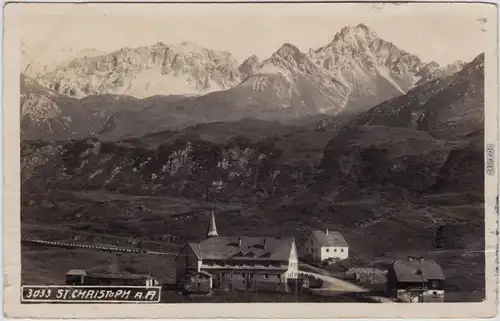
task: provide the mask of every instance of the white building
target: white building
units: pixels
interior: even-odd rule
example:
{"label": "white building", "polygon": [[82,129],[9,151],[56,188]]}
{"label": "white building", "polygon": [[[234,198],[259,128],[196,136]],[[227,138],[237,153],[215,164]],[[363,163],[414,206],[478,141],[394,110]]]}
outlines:
{"label": "white building", "polygon": [[328,231],[316,230],[311,232],[303,246],[301,256],[311,258],[317,261],[322,261],[330,259],[337,259],[339,260],[348,258],[349,254],[349,247],[343,236],[338,231]]}

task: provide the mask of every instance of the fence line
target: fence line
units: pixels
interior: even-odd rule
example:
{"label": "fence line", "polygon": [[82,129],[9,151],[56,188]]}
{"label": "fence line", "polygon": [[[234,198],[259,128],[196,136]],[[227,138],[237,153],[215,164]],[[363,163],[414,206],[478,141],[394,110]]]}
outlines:
{"label": "fence line", "polygon": [[146,249],[132,248],[126,248],[106,245],[98,244],[83,244],[69,243],[57,241],[48,241],[36,239],[21,238],[21,242],[27,244],[58,247],[71,248],[78,248],[98,250],[109,252],[139,253],[157,255],[177,255],[173,253],[155,251],[151,251]]}

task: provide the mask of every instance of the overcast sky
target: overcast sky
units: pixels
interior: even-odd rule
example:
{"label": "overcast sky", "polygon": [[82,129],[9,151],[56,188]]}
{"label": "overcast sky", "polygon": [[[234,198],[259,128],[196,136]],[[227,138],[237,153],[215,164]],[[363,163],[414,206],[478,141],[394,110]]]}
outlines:
{"label": "overcast sky", "polygon": [[[363,23],[374,29],[379,36],[393,43],[400,48],[419,56],[425,61],[434,61],[445,64],[458,60],[469,61],[485,50],[488,33],[481,29],[491,28],[495,11],[493,5],[479,4],[408,4],[404,5],[346,4],[330,4],[140,4],[91,4],[44,4],[28,5],[21,23],[21,35],[28,55],[42,59],[46,57],[56,57],[61,49],[75,49],[92,48],[104,51],[110,51],[125,47],[133,47],[163,42],[167,44],[177,44],[183,41],[190,41],[207,48],[230,51],[239,62],[254,53],[264,60],[286,42],[292,43],[304,52],[327,44],[342,27]],[[482,17],[490,17],[488,27],[481,22]]]}

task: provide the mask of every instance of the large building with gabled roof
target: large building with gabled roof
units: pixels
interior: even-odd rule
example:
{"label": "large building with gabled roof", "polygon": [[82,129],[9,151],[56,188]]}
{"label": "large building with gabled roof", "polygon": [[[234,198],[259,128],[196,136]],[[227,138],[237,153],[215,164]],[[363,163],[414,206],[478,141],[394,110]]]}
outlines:
{"label": "large building with gabled roof", "polygon": [[[237,289],[256,290],[266,288],[270,290],[288,290],[288,280],[298,278],[298,256],[294,237],[271,237],[219,236],[215,224],[215,217],[212,210],[206,238],[200,242],[189,242],[181,250],[176,258],[176,272],[178,284],[188,279],[193,281],[193,277],[187,278],[186,276],[203,273],[211,275],[211,283],[214,288],[221,288],[230,290]],[[204,275],[199,275],[201,281]]]}

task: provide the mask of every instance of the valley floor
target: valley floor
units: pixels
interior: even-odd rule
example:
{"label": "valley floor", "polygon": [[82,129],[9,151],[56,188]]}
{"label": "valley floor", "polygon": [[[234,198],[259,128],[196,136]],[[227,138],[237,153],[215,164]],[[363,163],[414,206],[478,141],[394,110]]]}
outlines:
{"label": "valley floor", "polygon": [[[29,200],[23,199],[22,237],[47,240],[70,241],[74,243],[107,244],[128,247],[140,247],[172,254],[164,256],[135,253],[113,253],[79,249],[66,249],[22,244],[22,284],[64,284],[64,275],[70,269],[107,270],[114,267],[124,272],[139,273],[151,273],[162,283],[173,283],[175,275],[174,257],[185,242],[203,239],[206,228],[207,218],[205,214],[214,204],[179,198],[136,196],[104,193],[100,191],[76,192],[61,191],[43,195],[31,194]],[[447,277],[446,300],[464,302],[481,301],[484,297],[484,252],[480,249],[476,251],[460,249],[437,251],[427,248],[408,248],[397,249],[390,246],[376,252],[371,250],[370,243],[382,244],[380,240],[385,235],[375,232],[386,226],[383,219],[363,223],[366,233],[359,229],[345,232],[347,240],[352,239],[353,266],[367,266],[386,267],[396,259],[411,255],[422,255],[441,264]],[[278,213],[270,207],[264,208],[258,204],[227,203],[217,204],[218,226],[220,232],[232,235],[275,235],[281,231],[295,236],[299,245],[303,233],[315,220],[332,221],[327,214],[310,216],[298,214],[294,221],[292,212]],[[303,294],[298,299],[295,295],[252,293],[216,293],[213,297],[191,299],[172,292],[167,292],[163,295],[165,302],[218,302],[222,301],[245,302],[322,302],[356,302],[356,298],[340,295],[326,297]],[[388,238],[387,243],[393,243],[393,237]],[[297,216],[302,222],[298,229]],[[367,201],[360,203],[365,206]]]}

